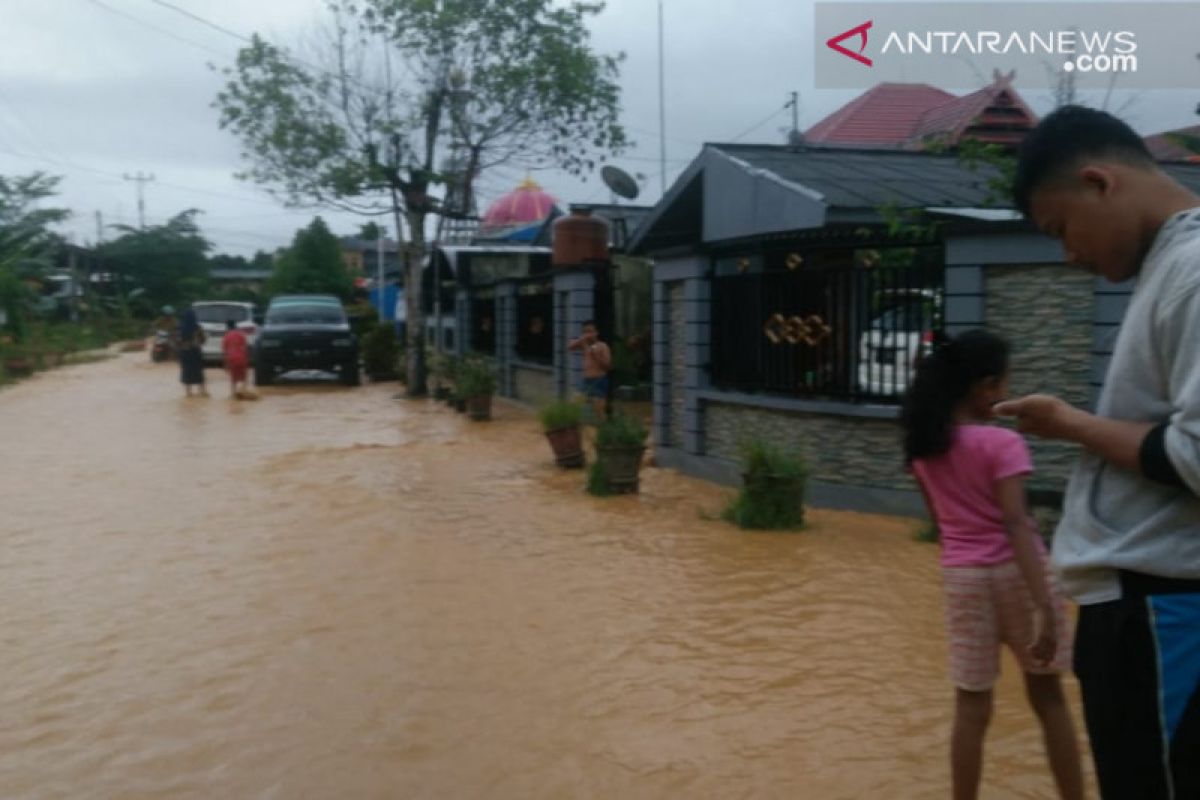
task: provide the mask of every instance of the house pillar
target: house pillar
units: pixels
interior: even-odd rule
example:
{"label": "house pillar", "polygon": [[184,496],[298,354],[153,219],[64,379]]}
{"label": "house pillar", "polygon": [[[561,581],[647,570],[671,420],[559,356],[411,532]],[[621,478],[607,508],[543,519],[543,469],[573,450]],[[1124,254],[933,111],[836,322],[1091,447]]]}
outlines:
{"label": "house pillar", "polygon": [[556,272],[553,283],[554,301],[554,373],[557,390],[560,397],[567,397],[582,385],[582,359],[567,350],[568,343],[579,335],[583,323],[595,317],[595,275],[587,269]]}

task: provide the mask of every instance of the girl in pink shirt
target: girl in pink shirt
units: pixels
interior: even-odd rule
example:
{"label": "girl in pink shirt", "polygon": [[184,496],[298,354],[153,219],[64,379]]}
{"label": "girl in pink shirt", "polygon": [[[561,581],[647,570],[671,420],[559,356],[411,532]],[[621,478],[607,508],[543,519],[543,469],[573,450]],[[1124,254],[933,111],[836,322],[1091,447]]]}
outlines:
{"label": "girl in pink shirt", "polygon": [[1040,722],[1051,767],[1061,798],[1083,798],[1082,779],[1074,726],[1061,687],[1060,674],[1069,667],[1071,656],[1065,609],[1048,572],[1045,550],[1025,503],[1024,480],[1032,471],[1031,456],[1020,434],[992,425],[992,406],[1005,397],[1009,381],[1008,346],[1003,339],[980,329],[947,341],[920,364],[905,400],[902,416],[906,460],[921,487],[929,510],[939,529],[952,679],[956,686],[955,718],[951,746],[954,800],[977,798],[982,770],[982,747],[992,708],[992,688],[999,673],[999,650],[1006,643],[1023,669],[1028,699]]}

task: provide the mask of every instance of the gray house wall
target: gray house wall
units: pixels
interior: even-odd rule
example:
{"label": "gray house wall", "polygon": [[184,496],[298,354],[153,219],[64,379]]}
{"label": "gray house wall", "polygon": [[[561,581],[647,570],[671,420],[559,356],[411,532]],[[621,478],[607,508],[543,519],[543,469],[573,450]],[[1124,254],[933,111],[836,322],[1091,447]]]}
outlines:
{"label": "gray house wall", "polygon": [[[890,513],[923,514],[923,502],[915,484],[903,469],[898,408],[724,392],[708,386],[707,370],[711,299],[706,257],[690,256],[657,260],[654,272],[655,374],[654,390],[656,455],[662,465],[728,484],[739,482],[738,448],[746,438],[755,437],[797,448],[808,457],[812,473],[810,500],[813,505]],[[1013,394],[1044,390],[1086,407],[1091,402],[1102,358],[1101,345],[1109,345],[1126,300],[1121,288],[1097,284],[1088,274],[1063,267],[1061,247],[1042,235],[1012,232],[999,235],[960,237],[947,241],[945,323],[951,335],[983,325],[1006,336],[1013,344]],[[1062,489],[1077,454],[1073,447],[1031,440],[1037,473],[1032,486],[1052,493]]]}

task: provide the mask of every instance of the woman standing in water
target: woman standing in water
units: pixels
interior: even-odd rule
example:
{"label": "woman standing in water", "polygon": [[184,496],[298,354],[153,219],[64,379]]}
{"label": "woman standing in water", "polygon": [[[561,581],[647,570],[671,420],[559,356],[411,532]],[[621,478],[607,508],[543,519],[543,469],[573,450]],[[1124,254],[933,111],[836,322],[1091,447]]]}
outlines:
{"label": "woman standing in water", "polygon": [[199,323],[194,309],[189,307],[183,314],[179,330],[179,359],[181,371],[181,381],[184,385],[186,397],[193,396],[193,387],[198,387],[198,396],[207,397],[208,393],[205,384],[202,348],[205,337],[203,330]]}
{"label": "woman standing in water", "polygon": [[953,797],[957,800],[977,799],[982,774],[984,738],[992,714],[993,686],[999,674],[1001,646],[1010,648],[1024,674],[1027,698],[1040,723],[1050,766],[1061,799],[1082,800],[1081,768],[1074,727],[1059,678],[1069,667],[1071,651],[1064,604],[1048,574],[1046,554],[1025,503],[1024,481],[1033,470],[1030,454],[1021,435],[992,424],[992,405],[1005,398],[1009,381],[1008,343],[982,330],[967,332],[945,344],[920,364],[904,403],[905,458],[922,489],[939,530],[952,680],[957,688],[951,750]]}

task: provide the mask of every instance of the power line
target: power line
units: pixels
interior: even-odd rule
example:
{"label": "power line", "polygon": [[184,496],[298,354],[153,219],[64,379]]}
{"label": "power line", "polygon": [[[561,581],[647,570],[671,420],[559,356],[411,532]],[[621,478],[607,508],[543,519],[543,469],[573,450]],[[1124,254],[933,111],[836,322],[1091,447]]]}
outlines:
{"label": "power line", "polygon": [[730,144],[735,143],[759,129],[777,117],[783,112],[789,109],[791,105],[786,105],[775,110],[767,117],[760,121],[729,141]]}
{"label": "power line", "polygon": [[[68,170],[75,170],[89,173],[119,181],[124,179],[123,174],[111,172],[72,162],[68,162],[6,148],[0,147],[0,152],[23,159],[45,163]],[[279,208],[280,204],[248,195],[237,195],[230,193],[199,188],[160,180],[158,183],[162,186],[197,194]]]}
{"label": "power line", "polygon": [[191,19],[221,33],[247,43],[252,43],[252,39],[223,26],[206,19],[186,9],[180,7],[164,0],[148,0],[156,5],[166,8]]}
{"label": "power line", "polygon": [[196,47],[224,58],[228,57],[228,53],[220,51],[206,45],[178,35],[171,31],[161,27],[109,5],[101,0],[86,0],[94,5],[110,13],[128,20],[168,37],[176,41]]}

